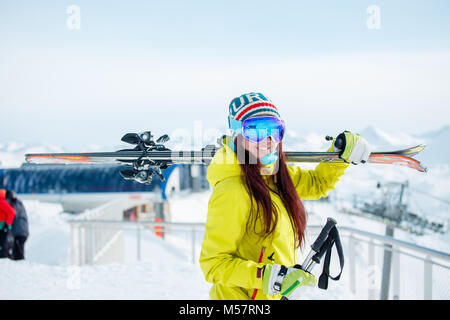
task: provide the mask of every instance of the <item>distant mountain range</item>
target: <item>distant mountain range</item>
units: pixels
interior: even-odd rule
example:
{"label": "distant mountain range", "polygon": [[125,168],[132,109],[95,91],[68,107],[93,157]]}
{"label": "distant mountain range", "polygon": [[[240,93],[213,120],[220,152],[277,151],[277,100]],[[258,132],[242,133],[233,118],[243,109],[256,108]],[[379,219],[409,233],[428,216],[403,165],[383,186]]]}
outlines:
{"label": "distant mountain range", "polygon": [[[437,130],[418,135],[414,135],[405,133],[389,133],[372,126],[370,126],[359,132],[371,145],[374,151],[387,151],[411,147],[420,144],[426,144],[425,150],[416,157],[427,165],[450,165],[450,148],[448,147],[450,139],[450,125],[447,125]],[[84,150],[66,150],[61,147],[48,144],[36,145],[27,145],[17,142],[0,142],[0,168],[6,168],[19,167],[24,161],[24,154],[29,153],[64,152],[69,152],[73,151],[82,152],[91,152],[109,150],[117,150],[121,148],[120,146],[111,147],[89,146]],[[316,151],[325,150],[330,146],[330,142],[326,141],[323,136],[316,133],[311,133],[304,135],[300,135],[292,131],[287,131],[284,141],[284,150],[303,150]]]}
{"label": "distant mountain range", "polygon": [[[15,168],[20,167],[23,162],[24,164],[24,155],[28,153],[57,153],[70,152],[74,150],[67,150],[61,147],[48,144],[39,144],[27,145],[22,143],[14,142],[8,142],[6,143],[0,143],[0,168]],[[77,151],[89,152],[98,151],[97,147],[93,146],[89,146],[84,150],[76,150]]]}
{"label": "distant mountain range", "polygon": [[438,130],[427,133],[420,137],[426,141],[427,146],[420,158],[418,157],[420,159],[431,164],[437,164],[444,163],[450,165],[450,147],[449,149],[450,141],[450,125],[447,125]]}
{"label": "distant mountain range", "polygon": [[[358,133],[368,141],[372,147],[372,151],[388,151],[401,149],[410,147],[425,143],[426,147],[416,158],[428,166],[435,165],[450,165],[450,150],[449,146],[450,138],[450,125],[447,125],[437,130],[418,135],[414,135],[405,133],[389,133],[372,126],[366,128]],[[286,150],[309,150],[313,151],[324,150],[328,148],[330,144],[323,136],[313,133],[301,136],[288,131],[284,143]]]}
{"label": "distant mountain range", "polygon": [[12,168],[19,167],[24,161],[24,154],[29,153],[35,153],[58,152],[64,152],[62,148],[54,146],[48,144],[36,145],[26,145],[22,143],[14,142],[9,142],[5,143],[0,143],[0,168]]}

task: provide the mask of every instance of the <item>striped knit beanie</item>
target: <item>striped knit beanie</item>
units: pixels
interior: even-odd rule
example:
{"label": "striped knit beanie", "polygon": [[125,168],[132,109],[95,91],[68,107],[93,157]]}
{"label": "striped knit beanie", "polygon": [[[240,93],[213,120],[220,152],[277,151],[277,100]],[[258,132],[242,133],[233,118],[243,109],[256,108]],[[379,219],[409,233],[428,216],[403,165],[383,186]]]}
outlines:
{"label": "striped knit beanie", "polygon": [[277,118],[282,119],[276,107],[271,100],[266,97],[261,93],[257,93],[251,92],[252,93],[247,93],[233,99],[230,104],[229,109],[229,117],[237,121],[243,121],[246,119],[254,116],[270,114]]}
{"label": "striped knit beanie", "polygon": [[[234,138],[237,133],[237,127],[239,123],[232,124],[232,122],[243,121],[251,117],[257,116],[270,115],[279,119],[282,119],[276,107],[269,98],[268,98],[261,93],[257,93],[251,92],[235,98],[231,101],[229,108],[229,127],[232,131],[232,139],[229,140],[228,145],[235,153],[236,151],[236,147],[234,143]],[[271,166],[278,160],[278,148],[274,152],[267,154],[264,158],[260,159],[261,163],[266,166]],[[272,172],[273,167],[270,171]]]}

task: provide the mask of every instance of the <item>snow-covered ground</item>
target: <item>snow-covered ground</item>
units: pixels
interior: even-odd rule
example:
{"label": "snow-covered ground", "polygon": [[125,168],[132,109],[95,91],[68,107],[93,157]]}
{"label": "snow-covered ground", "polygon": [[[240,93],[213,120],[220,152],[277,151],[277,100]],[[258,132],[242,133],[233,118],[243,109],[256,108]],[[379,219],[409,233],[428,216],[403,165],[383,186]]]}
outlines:
{"label": "snow-covered ground", "polygon": [[[71,216],[62,212],[61,206],[33,201],[25,201],[30,223],[30,236],[26,244],[26,261],[0,260],[0,268],[3,274],[0,290],[0,299],[200,299],[209,299],[208,293],[210,286],[204,279],[198,263],[192,264],[191,245],[191,233],[175,232],[163,240],[151,233],[143,233],[141,240],[141,261],[137,261],[136,240],[134,230],[124,231],[125,245],[125,263],[121,264],[116,263],[90,266],[69,266],[69,227],[66,221]],[[209,196],[209,192],[175,197],[172,202],[172,221],[206,221],[206,206]],[[314,288],[305,294],[304,299],[344,299],[353,297],[346,286],[337,286],[326,292]],[[196,234],[196,261],[198,258],[202,237],[202,232]]]}
{"label": "snow-covered ground", "polygon": [[[0,299],[208,299],[209,284],[204,279],[198,263],[192,264],[191,232],[174,232],[162,239],[149,232],[143,232],[141,240],[141,261],[137,261],[136,231],[124,230],[125,247],[125,262],[121,264],[111,264],[75,267],[69,265],[69,227],[66,221],[71,216],[62,212],[61,206],[33,201],[24,201],[29,215],[31,234],[26,245],[26,261],[12,261],[5,259],[0,260],[0,267],[3,275],[0,290]],[[340,225],[352,226],[375,233],[384,233],[384,226],[378,222],[337,212],[332,204],[321,202],[306,202],[309,213],[309,224],[322,225],[328,216],[335,217]],[[175,222],[202,222],[206,220],[207,207],[210,191],[200,193],[175,195],[171,200],[171,220]],[[366,295],[355,295],[351,293],[348,265],[339,283],[330,281],[329,290],[311,289],[304,293],[303,299],[366,299]],[[417,237],[402,231],[396,231],[396,237],[404,240],[413,241],[425,246],[430,245],[448,252],[448,235],[432,235]],[[356,264],[358,279],[358,287],[366,293],[367,284],[367,262],[365,257],[360,257]],[[196,233],[195,248],[195,259],[197,262],[203,235],[201,230]],[[446,292],[450,286],[443,278],[442,296],[447,300]],[[401,272],[414,276],[414,270],[405,265]],[[403,294],[410,290],[423,290],[419,284],[418,288],[405,287]],[[306,249],[313,239],[313,235],[308,235]],[[418,270],[418,276],[422,276],[423,270]],[[332,267],[332,274],[338,269]],[[307,248],[300,256],[306,255]],[[314,273],[318,277],[318,269]],[[413,294],[412,298],[418,297]]]}
{"label": "snow-covered ground", "polygon": [[198,266],[191,264],[187,252],[150,233],[142,235],[142,261],[138,262],[136,258],[134,233],[125,231],[125,263],[77,267],[69,265],[69,241],[70,229],[66,220],[71,216],[67,214],[61,214],[63,208],[59,205],[42,203],[35,201],[24,201],[29,216],[30,236],[26,244],[26,261],[11,261],[7,259],[0,259],[0,268],[4,275],[0,289],[0,299],[208,299],[208,292],[209,286],[204,280]]}

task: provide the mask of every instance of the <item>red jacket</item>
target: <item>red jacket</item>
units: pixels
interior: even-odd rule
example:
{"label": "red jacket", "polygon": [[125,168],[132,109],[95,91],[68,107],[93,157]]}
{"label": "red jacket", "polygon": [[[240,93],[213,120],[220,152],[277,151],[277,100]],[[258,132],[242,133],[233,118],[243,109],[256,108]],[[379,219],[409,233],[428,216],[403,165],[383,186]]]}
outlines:
{"label": "red jacket", "polygon": [[0,193],[0,222],[4,222],[8,225],[11,225],[14,219],[15,215],[15,210],[5,199],[5,194],[1,192]]}

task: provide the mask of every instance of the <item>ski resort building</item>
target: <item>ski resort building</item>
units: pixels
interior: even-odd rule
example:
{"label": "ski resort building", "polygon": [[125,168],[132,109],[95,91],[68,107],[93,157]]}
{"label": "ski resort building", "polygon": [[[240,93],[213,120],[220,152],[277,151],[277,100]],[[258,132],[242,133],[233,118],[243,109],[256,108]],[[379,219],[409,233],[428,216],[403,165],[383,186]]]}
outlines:
{"label": "ski resort building", "polygon": [[113,165],[36,165],[24,164],[20,168],[8,169],[0,169],[0,188],[13,190],[23,199],[32,199],[47,202],[61,203],[66,212],[78,213],[90,208],[94,208],[118,197],[127,194],[131,197],[141,196],[153,200],[160,199],[164,202],[171,193],[184,190],[201,191],[209,188],[206,178],[206,167],[199,165],[190,165],[186,164],[169,166],[163,173],[165,181],[161,181],[157,175],[153,176],[152,182],[148,185],[123,179],[118,172],[124,167]]}

